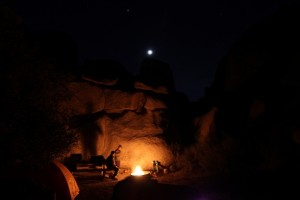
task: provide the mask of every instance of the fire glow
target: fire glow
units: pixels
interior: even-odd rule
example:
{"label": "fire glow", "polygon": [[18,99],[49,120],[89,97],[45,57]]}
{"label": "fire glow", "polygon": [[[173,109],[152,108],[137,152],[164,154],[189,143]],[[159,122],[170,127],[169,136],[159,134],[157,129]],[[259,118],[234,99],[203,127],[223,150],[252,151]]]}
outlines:
{"label": "fire glow", "polygon": [[140,166],[136,166],[132,174],[131,172],[132,177],[133,176],[141,176],[145,174],[143,170],[142,170]]}

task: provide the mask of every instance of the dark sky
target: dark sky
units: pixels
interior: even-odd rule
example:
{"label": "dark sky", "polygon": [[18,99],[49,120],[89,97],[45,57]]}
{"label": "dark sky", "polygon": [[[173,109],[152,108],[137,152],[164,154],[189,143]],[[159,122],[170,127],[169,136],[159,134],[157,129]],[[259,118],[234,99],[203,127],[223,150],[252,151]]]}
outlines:
{"label": "dark sky", "polygon": [[146,56],[147,49],[151,49],[155,52],[151,56],[168,63],[172,69],[177,90],[186,94],[191,101],[195,101],[204,95],[204,89],[212,83],[215,71],[220,60],[228,51],[233,44],[250,26],[272,14],[282,6],[286,4],[290,4],[293,0],[234,0],[230,1],[212,0],[207,1],[173,0],[138,0],[47,0],[14,0],[17,14],[21,16],[31,31],[35,32],[46,31],[54,31],[63,32],[70,35],[76,43],[78,48],[79,64],[82,64],[85,59],[110,58],[117,60],[134,75],[138,73],[140,63]]}

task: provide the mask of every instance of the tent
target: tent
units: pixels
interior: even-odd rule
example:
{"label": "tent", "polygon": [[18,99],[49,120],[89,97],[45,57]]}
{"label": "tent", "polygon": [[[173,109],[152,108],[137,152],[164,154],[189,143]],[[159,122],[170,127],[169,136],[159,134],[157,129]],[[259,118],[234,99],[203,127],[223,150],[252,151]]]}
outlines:
{"label": "tent", "polygon": [[55,160],[54,160],[46,167],[44,171],[40,173],[39,178],[38,178],[40,183],[51,190],[55,195],[55,199],[58,200],[74,200],[79,193],[79,188],[77,183],[73,175],[66,166],[59,161]]}

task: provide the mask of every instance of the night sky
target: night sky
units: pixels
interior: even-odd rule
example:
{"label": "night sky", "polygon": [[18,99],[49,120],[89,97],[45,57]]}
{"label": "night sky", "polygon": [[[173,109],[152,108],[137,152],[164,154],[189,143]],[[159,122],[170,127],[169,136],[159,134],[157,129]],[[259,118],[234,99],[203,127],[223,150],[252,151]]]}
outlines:
{"label": "night sky", "polygon": [[204,90],[212,83],[215,71],[221,58],[226,55],[230,48],[241,35],[254,24],[270,15],[284,5],[291,4],[292,0],[238,0],[229,1],[213,0],[207,1],[147,0],[69,0],[14,0],[14,7],[17,13],[24,21],[30,31],[35,32],[53,31],[66,33],[75,40],[78,50],[78,64],[82,65],[85,59],[110,58],[117,60],[129,71],[134,75],[138,74],[140,62],[147,56],[146,51],[151,48],[155,52],[151,56],[168,63],[172,69],[177,90],[186,94],[191,101],[196,101],[204,95]]}

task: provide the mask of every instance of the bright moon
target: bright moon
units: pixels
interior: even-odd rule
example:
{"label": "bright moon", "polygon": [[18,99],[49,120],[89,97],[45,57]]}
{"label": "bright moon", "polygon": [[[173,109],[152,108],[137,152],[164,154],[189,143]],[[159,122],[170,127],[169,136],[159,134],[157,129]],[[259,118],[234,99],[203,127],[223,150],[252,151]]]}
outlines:
{"label": "bright moon", "polygon": [[148,55],[152,55],[153,53],[153,51],[152,50],[148,50],[147,53]]}

